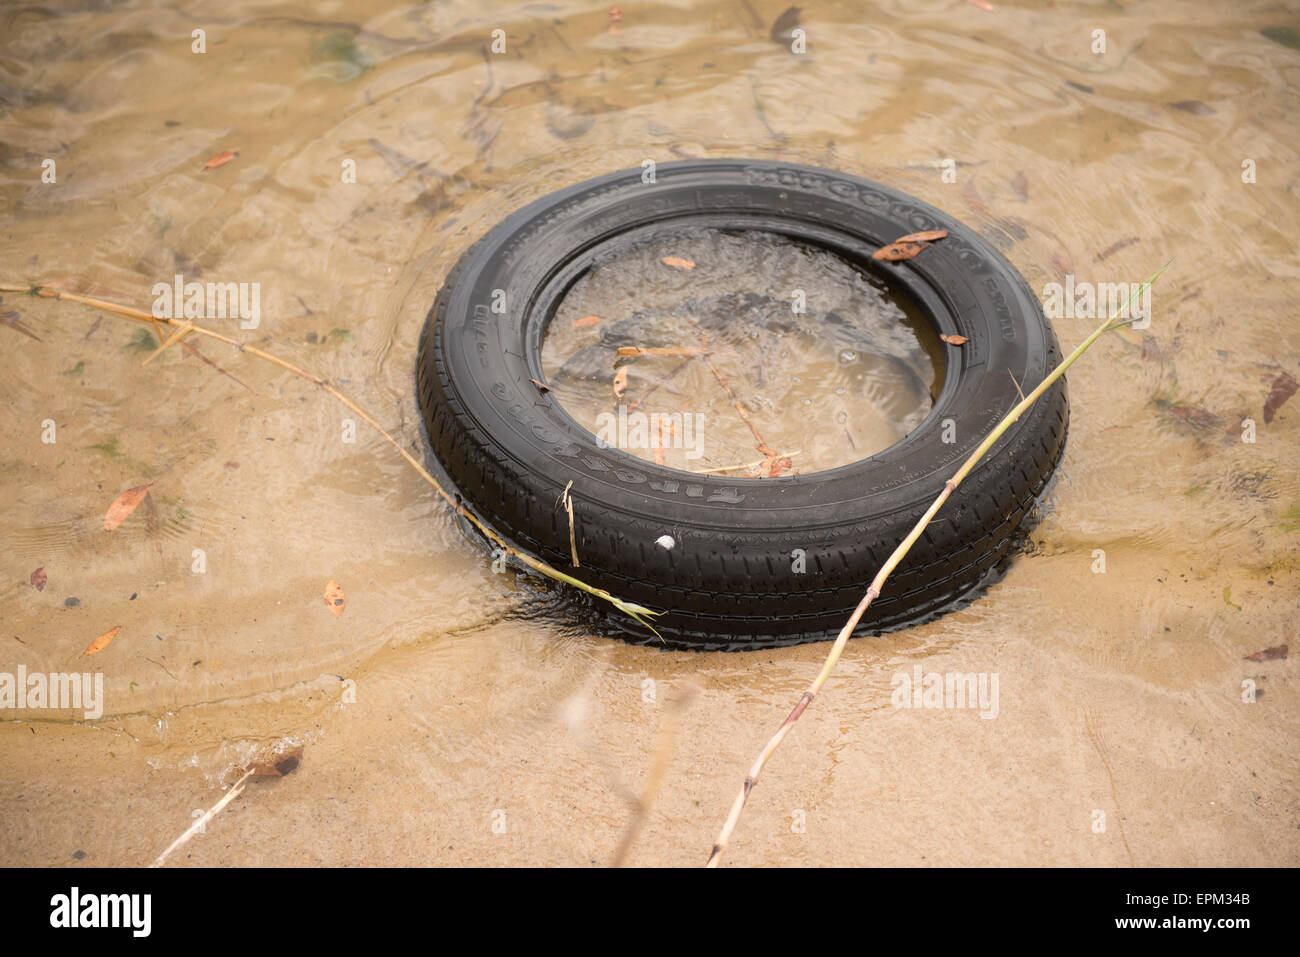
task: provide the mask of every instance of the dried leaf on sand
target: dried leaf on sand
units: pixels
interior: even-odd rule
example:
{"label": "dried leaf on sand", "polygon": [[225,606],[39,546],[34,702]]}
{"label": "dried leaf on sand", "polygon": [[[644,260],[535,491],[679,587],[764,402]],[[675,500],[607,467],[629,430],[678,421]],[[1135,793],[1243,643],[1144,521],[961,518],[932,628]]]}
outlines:
{"label": "dried leaf on sand", "polygon": [[148,493],[152,483],[133,487],[123,492],[111,503],[104,520],[104,529],[110,531],[116,529],[131,515],[144,499]]}
{"label": "dried leaf on sand", "polygon": [[344,613],[346,602],[345,595],[340,585],[335,580],[330,580],[327,584],[324,591],[324,601],[333,616],[338,618]]}
{"label": "dried leaf on sand", "polygon": [[94,655],[105,649],[116,637],[121,630],[120,625],[113,628],[94,639],[86,648],[83,652],[83,656],[89,656]]}

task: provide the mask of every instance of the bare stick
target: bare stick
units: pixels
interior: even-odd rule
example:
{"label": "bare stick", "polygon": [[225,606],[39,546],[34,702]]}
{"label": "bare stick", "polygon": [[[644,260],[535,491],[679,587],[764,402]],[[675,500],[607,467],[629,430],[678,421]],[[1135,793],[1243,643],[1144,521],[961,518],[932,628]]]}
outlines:
{"label": "bare stick", "polygon": [[1055,368],[1036,388],[1013,407],[947,482],[942,491],[881,568],[837,637],[818,675],[801,696],[785,720],[763,748],[749,769],[711,851],[706,866],[714,869],[720,863],[746,802],[766,763],[831,675],[849,639],[871,602],[879,596],[887,579],[952,493],[1009,427],[1104,333],[1125,323],[1116,321],[1121,312],[1169,266],[1168,262],[1145,282],[1139,284],[1127,301],[1121,305]]}
{"label": "bare stick", "polygon": [[629,404],[629,411],[636,408],[640,405],[647,399],[659,388],[674,377],[691,361],[690,356],[676,366],[669,372],[653,384],[638,398]]}
{"label": "bare stick", "polygon": [[[771,461],[771,457],[763,459],[757,460],[753,462],[723,467],[705,469],[691,470],[695,474],[714,474],[739,470],[750,469],[767,464]],[[785,453],[780,457],[789,458],[802,454],[802,450],[798,450],[787,453]]]}
{"label": "bare stick", "polygon": [[580,567],[576,546],[574,515],[571,493],[573,483],[570,479],[561,495],[561,500],[567,512],[569,528],[569,538],[571,550],[571,558],[573,567]]}
{"label": "bare stick", "polygon": [[169,337],[162,341],[160,345],[141,363],[142,366],[147,365],[153,361],[167,348],[171,345],[183,339],[183,337],[193,330],[193,324],[187,322]]}
{"label": "bare stick", "polygon": [[243,791],[245,783],[252,774],[251,770],[246,772],[224,797],[200,817],[165,850],[153,861],[150,867],[155,868],[162,866],[171,853],[189,841],[194,835],[203,831],[210,820]]}
{"label": "bare stick", "polygon": [[736,394],[729,384],[706,354],[704,360],[712,373],[728,395],[741,418],[750,429],[756,441],[756,450],[765,455],[769,460],[780,454],[769,448],[761,434]]}
{"label": "bare stick", "polygon": [[662,642],[662,637],[647,620],[662,613],[622,599],[564,573],[535,557],[511,547],[441,486],[427,470],[386,430],[372,417],[325,380],[272,354],[209,329],[171,318],[158,318],[142,310],[108,301],[61,291],[46,286],[0,283],[0,292],[25,292],[39,297],[75,302],[138,321],[182,327],[189,326],[187,334],[197,334],[217,340],[271,363],[318,386],[352,411],[376,430],[439,495],[449,505],[503,551],[544,576],[570,585],[609,603],[652,631]]}

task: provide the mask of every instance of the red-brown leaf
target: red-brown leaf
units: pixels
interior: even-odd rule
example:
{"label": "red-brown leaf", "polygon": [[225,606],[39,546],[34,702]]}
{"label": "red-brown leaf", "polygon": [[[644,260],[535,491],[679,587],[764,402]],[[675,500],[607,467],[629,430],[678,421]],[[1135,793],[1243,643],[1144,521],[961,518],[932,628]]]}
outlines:
{"label": "red-brown leaf", "polygon": [[936,229],[907,234],[895,240],[894,243],[927,243],[943,239],[949,235],[947,229]]}
{"label": "red-brown leaf", "polygon": [[969,341],[969,338],[961,335],[953,335],[941,334],[940,337],[944,342],[957,346],[959,346]]}
{"label": "red-brown leaf", "polygon": [[92,641],[83,652],[83,656],[90,656],[98,653],[108,646],[116,637],[121,630],[121,625],[112,628]]}
{"label": "red-brown leaf", "polygon": [[123,522],[137,507],[148,493],[152,483],[130,488],[120,494],[111,504],[105,516],[104,525],[105,530],[111,531],[120,526]]}
{"label": "red-brown leaf", "polygon": [[872,254],[874,259],[886,261],[903,261],[912,259],[922,250],[927,247],[929,243],[901,242],[889,244],[877,250]]}
{"label": "red-brown leaf", "polygon": [[30,576],[30,584],[36,588],[38,592],[42,591],[47,582],[47,576],[42,566],[33,571]]}
{"label": "red-brown leaf", "polygon": [[1245,657],[1245,660],[1257,662],[1281,659],[1285,660],[1289,649],[1288,645],[1285,644],[1268,648],[1264,650]]}
{"label": "red-brown leaf", "polygon": [[324,591],[324,601],[333,616],[337,618],[344,613],[346,602],[345,595],[340,585],[335,580],[330,580],[327,584]]}
{"label": "red-brown leaf", "polygon": [[227,164],[237,157],[239,153],[232,151],[225,151],[210,158],[205,164],[203,168],[204,171],[218,168]]}

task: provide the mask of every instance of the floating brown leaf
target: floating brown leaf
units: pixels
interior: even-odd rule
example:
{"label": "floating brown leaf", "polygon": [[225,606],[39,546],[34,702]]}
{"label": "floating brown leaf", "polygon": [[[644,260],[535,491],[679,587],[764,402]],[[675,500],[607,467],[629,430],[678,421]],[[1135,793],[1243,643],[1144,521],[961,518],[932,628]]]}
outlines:
{"label": "floating brown leaf", "polygon": [[203,168],[204,171],[218,168],[225,165],[230,162],[238,156],[238,152],[229,151],[225,151],[210,158],[205,164]]}
{"label": "floating brown leaf", "polygon": [[148,493],[152,483],[133,487],[120,494],[111,504],[105,516],[104,525],[105,530],[111,531],[120,526],[126,518],[131,515]]}
{"label": "floating brown leaf", "polygon": [[1282,372],[1272,382],[1270,392],[1264,404],[1263,415],[1266,424],[1272,421],[1278,409],[1296,393],[1298,386],[1297,382],[1289,373]]}
{"label": "floating brown leaf", "polygon": [[947,229],[935,229],[908,234],[895,240],[895,244],[900,243],[928,243],[946,238],[949,235]]}
{"label": "floating brown leaf", "polygon": [[953,335],[941,334],[940,337],[943,341],[953,345],[959,346],[969,341],[968,337],[960,335]]}
{"label": "floating brown leaf", "polygon": [[901,242],[889,244],[877,250],[872,254],[874,259],[886,261],[903,261],[912,259],[922,250],[928,247],[928,243]]}
{"label": "floating brown leaf", "polygon": [[303,753],[303,747],[299,746],[295,749],[280,755],[273,756],[269,761],[252,765],[245,770],[254,777],[281,777],[286,776],[296,770],[300,763]]}
{"label": "floating brown leaf", "polygon": [[112,628],[92,641],[83,652],[83,656],[90,656],[98,653],[108,646],[116,637],[121,630],[121,625]]}
{"label": "floating brown leaf", "polygon": [[626,393],[628,386],[628,376],[626,368],[622,366],[615,370],[612,383],[613,392],[617,398],[623,398]]}
{"label": "floating brown leaf", "polygon": [[1281,659],[1285,660],[1287,657],[1289,646],[1285,644],[1268,648],[1245,657],[1244,660],[1257,662]]}
{"label": "floating brown leaf", "polygon": [[345,610],[346,598],[341,586],[335,580],[330,580],[325,587],[324,594],[324,601],[327,607],[336,618],[340,617]]}
{"label": "floating brown leaf", "polygon": [[581,328],[593,326],[597,324],[601,321],[599,316],[593,315],[589,315],[573,320],[572,325],[575,328]]}
{"label": "floating brown leaf", "polygon": [[673,256],[668,256],[661,259],[664,264],[672,267],[689,270],[694,269],[696,265],[693,261],[679,257]]}
{"label": "floating brown leaf", "polygon": [[667,356],[684,357],[701,355],[703,351],[698,348],[677,346],[667,347],[648,347],[622,346],[617,348],[616,353],[617,357],[660,356]]}
{"label": "floating brown leaf", "polygon": [[47,576],[42,566],[33,571],[30,576],[30,584],[36,588],[38,592],[42,591],[47,582]]}

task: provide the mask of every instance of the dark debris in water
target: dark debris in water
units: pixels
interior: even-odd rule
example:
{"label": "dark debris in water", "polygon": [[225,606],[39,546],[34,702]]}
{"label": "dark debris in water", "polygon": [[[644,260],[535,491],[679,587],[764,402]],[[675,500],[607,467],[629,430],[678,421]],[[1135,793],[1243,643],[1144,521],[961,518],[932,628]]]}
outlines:
{"label": "dark debris in water", "polygon": [[1216,114],[1216,110],[1204,103],[1198,100],[1185,100],[1174,102],[1169,104],[1172,108],[1198,116],[1206,116]]}
{"label": "dark debris in water", "polygon": [[303,747],[299,746],[293,750],[280,755],[274,756],[268,761],[250,766],[247,770],[253,777],[284,777],[294,772],[299,766],[303,753]]}
{"label": "dark debris in water", "polygon": [[1300,384],[1289,374],[1284,372],[1277,375],[1272,382],[1269,394],[1265,401],[1263,409],[1263,417],[1266,424],[1271,423],[1278,410],[1284,404],[1295,394]]}
{"label": "dark debris in water", "polygon": [[1275,42],[1293,49],[1300,50],[1300,32],[1292,27],[1269,27],[1259,30],[1263,36]]}
{"label": "dark debris in water", "polygon": [[1182,402],[1177,402],[1166,399],[1156,399],[1152,401],[1162,413],[1169,417],[1198,429],[1205,429],[1220,425],[1222,421],[1221,417],[1201,407]]}

